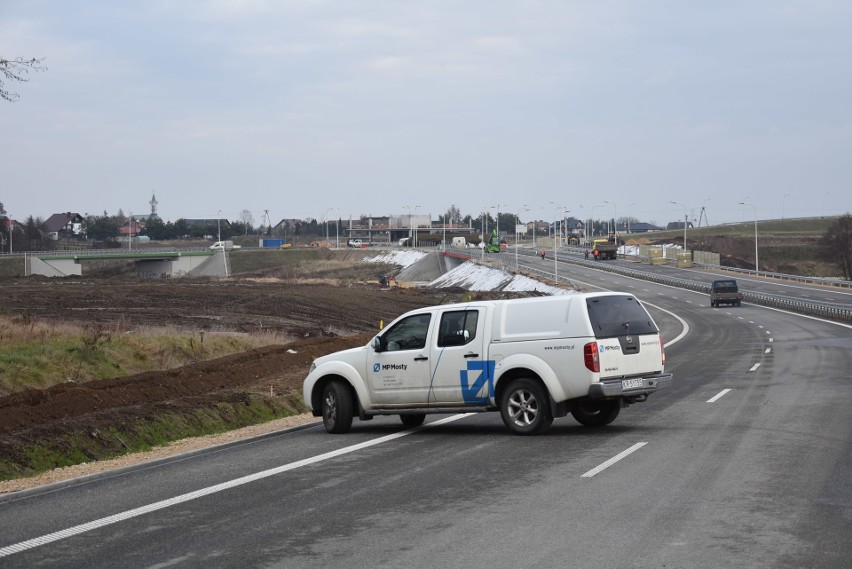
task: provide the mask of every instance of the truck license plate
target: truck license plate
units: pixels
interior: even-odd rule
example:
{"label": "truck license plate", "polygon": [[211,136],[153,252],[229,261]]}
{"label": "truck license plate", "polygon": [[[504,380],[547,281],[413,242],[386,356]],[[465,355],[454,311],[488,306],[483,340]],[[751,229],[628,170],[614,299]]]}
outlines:
{"label": "truck license plate", "polygon": [[625,390],[630,389],[639,388],[643,387],[643,383],[642,379],[629,379],[627,380],[622,380],[622,389]]}

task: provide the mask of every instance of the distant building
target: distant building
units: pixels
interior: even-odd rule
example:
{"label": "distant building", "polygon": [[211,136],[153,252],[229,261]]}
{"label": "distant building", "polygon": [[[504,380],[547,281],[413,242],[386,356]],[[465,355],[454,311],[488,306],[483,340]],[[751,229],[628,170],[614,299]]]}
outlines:
{"label": "distant building", "polygon": [[658,231],[662,231],[664,229],[655,225],[643,222],[635,222],[629,224],[629,233],[641,233]]}
{"label": "distant building", "polygon": [[144,229],[145,223],[136,216],[132,216],[123,225],[118,228],[119,236],[126,240],[127,238],[139,235],[140,231]]}
{"label": "distant building", "polygon": [[[684,229],[684,222],[669,222],[666,227],[667,230],[680,230]],[[687,228],[694,228],[692,222],[687,222]]]}
{"label": "distant building", "polygon": [[137,220],[143,222],[152,219],[159,219],[159,216],[157,212],[158,201],[157,200],[155,194],[152,194],[152,198],[149,202],[150,208],[150,214],[146,214],[136,215],[132,216]]}
{"label": "distant building", "polygon": [[547,234],[550,229],[550,225],[547,221],[536,220],[532,221],[526,223],[528,233],[543,234]]}
{"label": "distant building", "polygon": [[304,222],[302,220],[293,218],[286,218],[280,220],[272,229],[272,233],[275,235],[294,236],[298,226]]}
{"label": "distant building", "polygon": [[83,234],[83,226],[84,218],[78,213],[67,212],[65,213],[57,213],[50,216],[44,223],[48,239],[53,240],[58,240],[61,238],[76,237]]}

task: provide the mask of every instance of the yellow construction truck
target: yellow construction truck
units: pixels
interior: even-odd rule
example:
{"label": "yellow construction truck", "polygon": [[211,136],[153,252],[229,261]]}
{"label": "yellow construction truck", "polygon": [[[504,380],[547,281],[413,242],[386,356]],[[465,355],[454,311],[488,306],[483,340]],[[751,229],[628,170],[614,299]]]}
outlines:
{"label": "yellow construction truck", "polygon": [[618,243],[616,235],[611,235],[605,239],[595,239],[592,243],[592,254],[595,260],[604,260],[608,259],[613,260],[617,258]]}

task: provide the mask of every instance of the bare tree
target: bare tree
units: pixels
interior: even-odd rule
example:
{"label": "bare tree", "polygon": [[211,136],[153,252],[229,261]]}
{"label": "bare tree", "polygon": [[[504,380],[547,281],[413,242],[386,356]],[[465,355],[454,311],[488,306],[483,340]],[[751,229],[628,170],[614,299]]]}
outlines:
{"label": "bare tree", "polygon": [[31,71],[42,71],[47,69],[42,64],[45,58],[35,58],[27,59],[22,57],[18,57],[11,59],[6,59],[0,56],[0,98],[10,102],[16,101],[19,97],[19,95],[6,89],[4,82],[7,81],[28,82],[26,75]]}
{"label": "bare tree", "polygon": [[841,269],[845,279],[852,280],[852,215],[847,213],[836,220],[828,229],[822,238],[822,243],[825,248],[827,257],[835,262]]}
{"label": "bare tree", "polygon": [[240,220],[243,224],[245,228],[245,234],[247,235],[248,231],[252,228],[254,221],[253,216],[250,210],[245,209],[240,212]]}

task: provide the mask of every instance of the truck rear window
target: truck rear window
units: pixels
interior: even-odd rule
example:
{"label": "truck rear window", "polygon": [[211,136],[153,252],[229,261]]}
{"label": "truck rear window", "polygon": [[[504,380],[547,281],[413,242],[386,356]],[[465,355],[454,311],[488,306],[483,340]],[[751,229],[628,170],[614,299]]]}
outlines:
{"label": "truck rear window", "polygon": [[589,297],[586,302],[590,319],[596,338],[600,339],[628,335],[657,334],[659,331],[647,312],[634,296],[618,296]]}
{"label": "truck rear window", "polygon": [[738,292],[738,286],[736,280],[726,280],[722,281],[713,281],[712,286],[712,290],[718,293],[720,292],[722,293],[729,292],[734,293]]}

